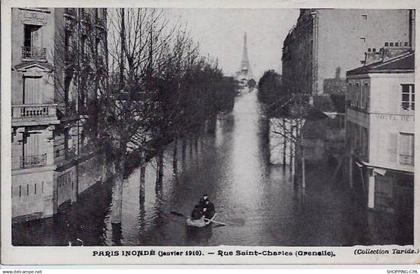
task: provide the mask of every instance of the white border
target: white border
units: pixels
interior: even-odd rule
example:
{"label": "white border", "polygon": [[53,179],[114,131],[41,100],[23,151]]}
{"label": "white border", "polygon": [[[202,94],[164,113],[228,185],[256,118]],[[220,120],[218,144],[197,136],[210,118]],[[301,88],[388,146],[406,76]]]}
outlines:
{"label": "white border", "polygon": [[[124,264],[174,264],[178,265],[195,264],[316,264],[411,264],[420,262],[420,255],[404,256],[395,255],[387,256],[356,256],[352,254],[356,247],[289,247],[267,248],[273,250],[334,250],[337,256],[333,258],[321,257],[304,258],[288,257],[273,258],[269,257],[173,257],[166,258],[152,257],[129,258],[125,257],[91,257],[92,250],[187,250],[198,247],[55,247],[11,247],[11,167],[10,162],[11,156],[10,143],[11,119],[10,72],[11,62],[11,47],[10,43],[11,31],[11,17],[10,8],[22,6],[75,7],[136,7],[141,6],[165,8],[308,8],[363,8],[378,9],[417,8],[419,4],[414,0],[373,0],[368,2],[361,0],[314,0],[308,1],[288,0],[284,1],[268,0],[208,0],[204,1],[184,0],[145,0],[141,1],[127,0],[114,1],[110,0],[93,1],[89,0],[85,1],[41,0],[32,1],[28,0],[6,0],[1,3],[2,66],[1,75],[1,141],[1,233],[1,262],[7,264],[30,264],[34,265],[51,264]],[[415,195],[414,226],[415,236],[420,234],[420,217],[418,212],[420,205],[420,191],[416,177],[415,179]],[[246,249],[246,247],[217,246],[219,247],[199,247],[202,251],[222,249],[226,250]],[[420,136],[416,133],[416,163],[420,161],[419,152]],[[418,20],[416,20],[416,45],[420,45],[420,39],[418,34],[419,26]],[[392,246],[368,246],[372,248],[392,248]],[[415,247],[419,247],[419,237],[415,237]],[[416,68],[418,67],[420,57],[416,55]],[[263,247],[249,247],[249,249],[268,249]],[[416,111],[416,120],[419,121],[420,112]],[[415,165],[415,173],[419,172],[419,166]],[[416,83],[418,83],[418,75],[416,70]],[[419,107],[419,96],[417,96],[417,104]]]}

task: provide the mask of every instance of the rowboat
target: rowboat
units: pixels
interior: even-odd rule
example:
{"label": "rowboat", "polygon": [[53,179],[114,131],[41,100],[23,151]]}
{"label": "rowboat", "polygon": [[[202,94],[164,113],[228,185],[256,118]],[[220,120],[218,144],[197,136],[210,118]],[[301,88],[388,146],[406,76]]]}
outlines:
{"label": "rowboat", "polygon": [[186,223],[189,226],[197,227],[201,228],[209,225],[213,222],[215,218],[217,213],[215,213],[211,219],[208,219],[204,217],[201,218],[196,220],[193,220],[189,217],[187,218]]}

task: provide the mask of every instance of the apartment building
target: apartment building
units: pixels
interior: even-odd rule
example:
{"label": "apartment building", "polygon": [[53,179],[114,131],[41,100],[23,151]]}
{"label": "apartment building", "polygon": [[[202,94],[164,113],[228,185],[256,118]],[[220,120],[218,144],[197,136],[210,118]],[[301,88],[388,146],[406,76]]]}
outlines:
{"label": "apartment building", "polygon": [[403,44],[392,45],[388,41],[384,47],[376,52],[366,52],[366,65],[347,72],[348,90],[346,97],[346,136],[349,159],[348,174],[350,183],[355,189],[360,189],[369,208],[380,211],[394,213],[409,214],[413,212],[414,181],[414,127],[415,95],[414,52]]}
{"label": "apartment building", "polygon": [[[18,221],[49,217],[56,213],[59,206],[65,202],[77,200],[77,194],[87,188],[86,184],[79,186],[79,169],[89,169],[85,167],[93,150],[88,148],[88,141],[83,131],[87,118],[89,103],[96,96],[94,84],[82,85],[82,67],[92,60],[88,55],[95,54],[106,59],[107,54],[106,23],[106,9],[42,8],[12,8],[12,71],[11,75],[12,83],[11,96],[12,100],[12,216],[14,221]],[[96,49],[88,48],[87,39],[96,40]]]}
{"label": "apartment building", "polygon": [[[363,54],[369,50],[376,51],[388,42],[392,45],[401,43],[406,47],[414,44],[414,10],[404,10],[340,9],[301,9],[296,25],[292,28],[284,41],[283,47],[282,66],[283,82],[286,88],[292,93],[303,92],[315,95],[321,95],[334,92],[343,93],[346,87],[345,75],[340,75],[341,71],[346,71],[359,66],[364,62]],[[337,90],[331,90],[331,86]]]}

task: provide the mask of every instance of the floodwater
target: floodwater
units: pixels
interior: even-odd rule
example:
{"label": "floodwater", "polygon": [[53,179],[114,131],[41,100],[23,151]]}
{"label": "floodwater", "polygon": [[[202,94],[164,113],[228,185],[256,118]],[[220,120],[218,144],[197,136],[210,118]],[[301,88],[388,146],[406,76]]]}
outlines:
{"label": "floodwater", "polygon": [[[203,137],[196,146],[188,146],[184,156],[178,148],[177,172],[173,170],[172,148],[168,148],[165,158],[164,178],[161,185],[156,185],[156,164],[152,161],[146,168],[146,180],[144,197],[140,191],[140,171],[136,170],[124,185],[122,227],[111,225],[109,217],[112,209],[111,200],[111,188],[109,183],[100,183],[82,195],[76,204],[62,211],[57,217],[13,226],[13,244],[18,245],[68,245],[70,241],[74,245],[202,245],[315,246],[344,246],[360,244],[413,244],[413,220],[368,211],[359,201],[356,194],[350,191],[343,182],[333,181],[327,176],[332,170],[325,166],[308,167],[306,192],[295,186],[288,167],[268,165],[263,133],[263,125],[255,91],[236,98],[235,111],[218,119],[216,135]],[[225,226],[214,225],[201,229],[187,228],[184,215],[188,215],[203,193],[207,193],[214,203],[218,214],[216,220],[227,224]]]}

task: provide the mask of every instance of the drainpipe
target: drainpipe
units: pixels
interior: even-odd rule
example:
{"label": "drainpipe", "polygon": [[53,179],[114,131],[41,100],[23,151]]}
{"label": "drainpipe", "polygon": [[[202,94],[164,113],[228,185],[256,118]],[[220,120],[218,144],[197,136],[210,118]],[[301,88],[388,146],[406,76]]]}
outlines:
{"label": "drainpipe", "polygon": [[411,9],[409,11],[409,45],[414,52],[415,48],[415,27],[414,29],[415,23],[415,10]]}

